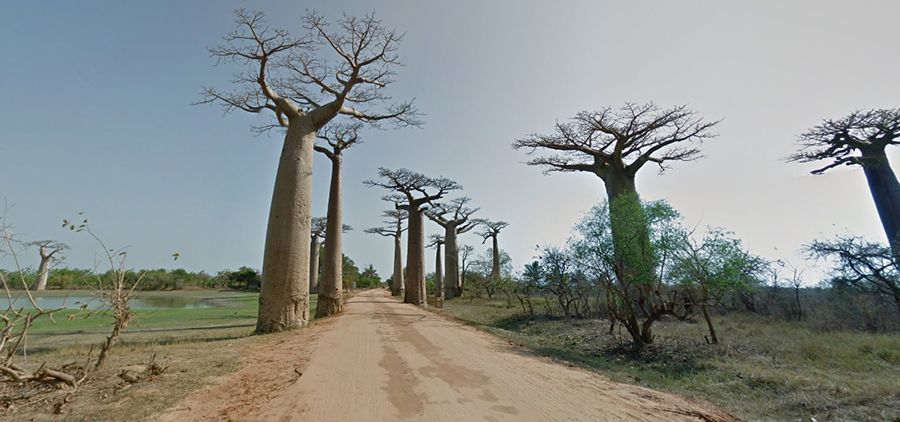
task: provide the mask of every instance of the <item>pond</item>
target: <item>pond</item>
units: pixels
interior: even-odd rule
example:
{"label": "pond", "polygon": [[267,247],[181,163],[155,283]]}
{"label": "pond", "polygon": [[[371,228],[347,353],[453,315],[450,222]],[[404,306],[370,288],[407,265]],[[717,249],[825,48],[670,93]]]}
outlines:
{"label": "pond", "polygon": [[[140,292],[130,302],[131,309],[175,309],[220,307],[225,305],[224,298],[201,297],[194,295],[179,295],[178,293]],[[50,292],[48,293],[34,293],[35,301],[38,306],[44,309],[66,308],[71,309],[97,309],[107,305],[90,292],[73,292],[69,294],[58,292]],[[23,307],[27,309],[33,308],[24,292],[13,292],[14,307],[18,308]],[[0,306],[5,308],[6,302],[5,298],[0,301]]]}

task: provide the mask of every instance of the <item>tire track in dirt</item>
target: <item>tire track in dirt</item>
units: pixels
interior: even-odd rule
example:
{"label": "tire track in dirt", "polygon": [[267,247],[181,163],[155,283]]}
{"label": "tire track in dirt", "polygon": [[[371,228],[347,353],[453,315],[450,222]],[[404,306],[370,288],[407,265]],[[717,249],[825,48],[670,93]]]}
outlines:
{"label": "tire track in dirt", "polygon": [[[308,329],[262,338],[260,346],[249,351],[244,369],[191,396],[162,416],[160,420],[388,421],[403,420],[452,421],[734,421],[734,417],[672,395],[630,385],[614,383],[597,374],[540,357],[493,336],[419,308],[396,301],[383,291],[373,289],[350,299],[341,315],[318,322]],[[290,374],[296,366],[304,368],[299,378]]]}

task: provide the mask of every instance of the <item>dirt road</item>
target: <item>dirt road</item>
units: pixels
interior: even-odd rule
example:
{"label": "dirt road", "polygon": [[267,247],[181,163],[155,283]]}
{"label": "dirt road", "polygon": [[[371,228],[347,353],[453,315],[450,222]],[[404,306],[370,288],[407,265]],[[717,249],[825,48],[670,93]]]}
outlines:
{"label": "dirt road", "polygon": [[277,340],[250,352],[247,366],[240,371],[191,396],[162,416],[162,420],[382,421],[407,420],[450,421],[664,421],[688,420],[725,421],[733,419],[718,411],[706,409],[673,396],[634,386],[613,383],[596,374],[535,356],[488,334],[410,305],[399,303],[382,291],[366,291],[350,299],[342,315],[318,323],[309,329],[284,334]]}

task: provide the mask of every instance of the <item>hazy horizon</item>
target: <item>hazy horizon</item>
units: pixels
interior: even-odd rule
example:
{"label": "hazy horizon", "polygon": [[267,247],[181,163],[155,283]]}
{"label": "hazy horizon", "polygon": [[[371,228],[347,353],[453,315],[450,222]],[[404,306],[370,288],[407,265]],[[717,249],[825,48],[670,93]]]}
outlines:
{"label": "hazy horizon", "polygon": [[[233,28],[231,10],[242,6],[266,12],[270,23],[298,33],[305,8],[317,10],[328,18],[374,11],[385,24],[407,34],[398,52],[404,65],[390,94],[396,99],[415,98],[425,122],[423,128],[364,130],[364,143],[346,152],[344,180],[345,222],[356,229],[345,235],[344,251],[360,268],[373,263],[383,278],[391,275],[392,242],[362,230],[380,224],[384,190],[363,187],[361,181],[376,177],[377,167],[402,168],[457,180],[480,211],[477,216],[511,223],[500,235],[500,247],[509,253],[517,271],[535,255],[536,245],[561,245],[586,210],[606,197],[601,180],[590,174],[542,174],[542,169],[523,165],[528,156],[510,146],[519,136],[550,131],[554,123],[582,111],[653,101],[662,107],[686,104],[707,120],[723,119],[697,162],[676,163],[663,175],[648,167],[638,174],[637,187],[644,200],[666,199],[682,214],[688,226],[720,226],[734,232],[756,254],[805,266],[798,251],[805,242],[839,233],[851,233],[886,242],[861,168],[838,168],[818,177],[808,173],[817,166],[785,162],[799,134],[827,118],[839,118],[857,109],[900,107],[900,58],[896,54],[900,31],[895,22],[900,3],[823,1],[724,3],[709,1],[551,4],[539,2],[456,2],[452,4],[409,2],[178,2],[152,3],[84,2],[6,3],[0,6],[0,97],[0,156],[0,197],[10,203],[8,218],[23,240],[54,239],[70,244],[66,267],[92,267],[97,250],[88,238],[61,228],[61,221],[83,211],[110,246],[130,246],[129,261],[135,268],[181,268],[211,272],[243,266],[261,268],[265,230],[281,139],[280,132],[254,137],[249,128],[269,118],[237,112],[224,116],[219,106],[192,106],[204,85],[226,88],[234,66],[215,66],[205,50]],[[330,168],[323,156],[316,156],[313,210],[324,217]],[[460,240],[483,251],[480,237],[465,233]],[[27,266],[36,267],[36,253],[22,258]],[[436,224],[427,223],[426,234],[443,232]],[[433,253],[426,253],[426,269],[433,271]],[[0,268],[10,268],[10,260],[0,257]],[[182,257],[174,263],[169,255],[177,250]],[[810,270],[811,284],[820,270]]]}

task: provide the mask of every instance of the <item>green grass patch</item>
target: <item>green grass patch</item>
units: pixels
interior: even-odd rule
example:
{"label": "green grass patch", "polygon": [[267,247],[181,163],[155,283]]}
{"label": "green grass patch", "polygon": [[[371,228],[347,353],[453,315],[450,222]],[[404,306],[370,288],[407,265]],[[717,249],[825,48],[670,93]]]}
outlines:
{"label": "green grass patch", "polygon": [[[258,295],[254,293],[214,292],[191,292],[187,294],[197,301],[215,301],[214,306],[202,307],[134,309],[134,318],[129,326],[131,330],[169,329],[195,327],[207,325],[230,325],[254,323],[258,310]],[[38,320],[29,332],[33,334],[50,333],[55,334],[90,333],[106,333],[113,320],[110,311],[66,309],[54,314],[55,322],[45,319]]]}
{"label": "green grass patch", "polygon": [[[200,291],[141,292],[139,298],[171,299],[175,297],[184,301],[204,302],[211,306],[202,307],[133,308],[134,316],[122,338],[122,344],[165,344],[177,342],[206,341],[250,335],[254,329],[258,310],[258,293],[249,293],[229,291]],[[85,345],[99,342],[109,333],[113,324],[113,318],[109,310],[64,309],[54,314],[54,321],[44,318],[35,322],[29,332],[29,347],[36,351],[45,350],[49,351],[66,346]],[[314,294],[310,300],[311,318],[314,318],[317,300]],[[72,292],[52,292],[51,294],[64,295]]]}

